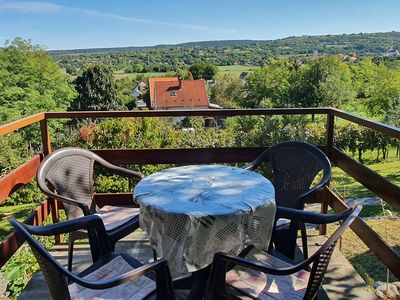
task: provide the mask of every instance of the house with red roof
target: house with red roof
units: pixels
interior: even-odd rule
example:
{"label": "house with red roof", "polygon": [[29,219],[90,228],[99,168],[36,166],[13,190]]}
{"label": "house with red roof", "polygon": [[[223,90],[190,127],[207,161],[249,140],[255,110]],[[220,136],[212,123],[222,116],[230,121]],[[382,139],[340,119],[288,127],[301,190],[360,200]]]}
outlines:
{"label": "house with red roof", "polygon": [[146,93],[147,89],[147,84],[145,82],[141,82],[136,85],[136,86],[132,91],[131,93],[134,97],[139,98],[144,94]]}
{"label": "house with red roof", "polygon": [[209,101],[206,89],[205,82],[202,80],[184,80],[180,77],[168,77],[166,78],[149,78],[150,102],[151,109],[158,110],[166,110],[193,109],[209,109]]}

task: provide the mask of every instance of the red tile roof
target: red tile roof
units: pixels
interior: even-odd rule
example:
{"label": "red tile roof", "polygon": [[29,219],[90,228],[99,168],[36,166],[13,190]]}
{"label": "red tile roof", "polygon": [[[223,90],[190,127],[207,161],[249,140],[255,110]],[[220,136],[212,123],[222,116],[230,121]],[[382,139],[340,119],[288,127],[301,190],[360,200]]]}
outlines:
{"label": "red tile roof", "polygon": [[150,99],[151,108],[152,107],[154,107],[154,94],[155,82],[168,81],[174,81],[178,82],[178,77],[162,77],[158,78],[149,78]]}
{"label": "red tile roof", "polygon": [[205,84],[203,80],[181,80],[181,85],[179,88],[179,80],[172,78],[176,80],[168,81],[158,81],[158,80],[154,82],[154,97],[152,103],[152,107],[157,108],[165,108],[188,107],[208,107],[209,105],[208,95],[207,94]]}

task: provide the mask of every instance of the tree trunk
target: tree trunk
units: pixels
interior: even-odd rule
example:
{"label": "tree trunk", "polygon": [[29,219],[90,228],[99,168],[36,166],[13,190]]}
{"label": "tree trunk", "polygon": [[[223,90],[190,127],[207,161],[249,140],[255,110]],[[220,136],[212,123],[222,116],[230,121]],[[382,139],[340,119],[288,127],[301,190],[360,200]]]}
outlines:
{"label": "tree trunk", "polygon": [[388,149],[384,148],[382,149],[383,159],[384,160],[386,160],[388,152]]}

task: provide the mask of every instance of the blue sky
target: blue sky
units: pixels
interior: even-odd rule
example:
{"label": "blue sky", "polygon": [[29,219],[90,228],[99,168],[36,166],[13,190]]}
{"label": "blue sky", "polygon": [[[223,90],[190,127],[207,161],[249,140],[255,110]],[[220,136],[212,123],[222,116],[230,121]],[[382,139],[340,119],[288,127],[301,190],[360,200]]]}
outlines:
{"label": "blue sky", "polygon": [[166,1],[102,0],[72,1],[60,0],[36,1],[0,0],[0,47],[8,39],[19,37],[31,39],[33,43],[42,45],[49,49],[65,49],[153,45],[162,44],[171,44],[192,41],[242,39],[258,39],[262,40],[281,38],[289,36],[373,32],[400,31],[400,0],[357,0],[347,1],[309,0],[236,0]]}

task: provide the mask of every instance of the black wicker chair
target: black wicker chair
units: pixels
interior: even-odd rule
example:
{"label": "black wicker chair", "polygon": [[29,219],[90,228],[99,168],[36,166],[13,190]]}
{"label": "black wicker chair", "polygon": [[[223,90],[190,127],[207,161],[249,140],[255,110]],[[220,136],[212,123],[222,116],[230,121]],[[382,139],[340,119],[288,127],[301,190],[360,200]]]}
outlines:
{"label": "black wicker chair", "polygon": [[[138,214],[139,216],[139,206],[132,201],[132,206],[106,206],[99,209],[93,199],[94,193],[94,167],[95,163],[115,173],[135,180],[139,180],[143,178],[143,174],[113,165],[103,159],[97,155],[90,151],[78,148],[67,147],[55,151],[46,157],[41,163],[37,172],[37,180],[39,187],[47,196],[62,202],[68,219],[72,219],[80,217],[84,215],[97,214],[101,216],[105,225],[111,244],[113,250],[117,241],[134,231],[139,227]],[[71,232],[69,238],[69,253],[68,270],[72,269],[73,248],[74,242],[79,239],[87,237],[86,231],[79,231]]]}
{"label": "black wicker chair", "polygon": [[[259,167],[263,162],[270,162],[272,166],[272,181],[275,188],[275,199],[278,206],[298,209],[302,210],[306,199],[311,195],[329,184],[331,176],[331,165],[329,160],[325,154],[315,146],[304,142],[292,141],[281,143],[273,146],[264,151],[261,155],[244,167],[252,171]],[[272,241],[276,250],[293,259],[295,251],[296,239],[287,239],[288,234],[293,236],[293,233],[288,233],[289,229],[296,230],[301,229],[304,259],[308,257],[307,238],[304,224],[299,223],[299,228],[295,228],[288,223],[287,220],[279,220],[277,226],[273,241]],[[316,177],[322,171],[322,177],[316,184],[314,181]]]}
{"label": "black wicker chair", "polygon": [[[206,300],[217,299],[314,299],[320,287],[337,241],[342,234],[351,224],[361,211],[361,206],[349,209],[338,215],[324,215],[287,208],[278,208],[278,215],[296,222],[323,224],[340,221],[344,221],[338,228],[318,250],[306,260],[296,264],[281,256],[277,257],[254,248],[244,257],[238,257],[219,252],[214,257]],[[312,263],[311,271],[306,271]]]}
{"label": "black wicker chair", "polygon": [[[174,299],[171,277],[167,261],[163,259],[144,265],[132,257],[126,254],[114,254],[102,220],[98,215],[93,215],[46,226],[29,226],[10,217],[9,221],[15,229],[29,244],[40,266],[53,299],[92,299],[96,297],[114,299]],[[64,268],[32,235],[49,236],[66,233],[83,229],[87,230],[94,263],[84,271],[76,275]]]}

